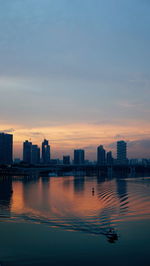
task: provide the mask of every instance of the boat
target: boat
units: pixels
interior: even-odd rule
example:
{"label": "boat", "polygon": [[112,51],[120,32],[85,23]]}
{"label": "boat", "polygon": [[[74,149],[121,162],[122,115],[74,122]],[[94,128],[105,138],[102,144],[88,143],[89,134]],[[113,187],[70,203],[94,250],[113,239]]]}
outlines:
{"label": "boat", "polygon": [[106,236],[107,236],[109,242],[112,243],[113,243],[118,240],[118,236],[114,229],[110,228],[108,232],[106,232]]}

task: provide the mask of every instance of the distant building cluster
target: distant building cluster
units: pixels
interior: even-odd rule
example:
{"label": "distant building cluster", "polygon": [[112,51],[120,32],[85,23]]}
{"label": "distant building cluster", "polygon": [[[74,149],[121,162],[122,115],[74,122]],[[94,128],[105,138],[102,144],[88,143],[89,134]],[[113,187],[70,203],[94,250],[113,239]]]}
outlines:
{"label": "distant building cluster", "polygon": [[[42,164],[48,165],[49,164],[58,164],[71,165],[69,164],[81,165],[93,163],[85,160],[85,149],[74,149],[74,157],[72,161],[71,160],[70,155],[64,155],[62,161],[58,159],[51,159],[51,149],[48,140],[44,139],[41,146],[41,150],[38,146],[27,140],[23,142],[23,159],[22,163],[35,165]],[[146,159],[142,159],[142,161],[135,159],[128,160],[127,155],[127,143],[122,140],[117,142],[116,147],[117,158],[113,159],[112,151],[108,151],[108,152],[104,149],[103,145],[97,146],[97,159],[95,163],[101,166],[108,165],[118,164],[122,165],[131,164],[131,165],[140,164],[140,163],[146,165],[150,164],[150,160]],[[13,162],[13,134],[0,133],[0,165],[4,164],[11,165]],[[19,163],[22,161],[19,159],[15,159],[13,163]]]}
{"label": "distant building cluster", "polygon": [[23,144],[23,160],[25,163],[32,164],[39,164],[40,162],[40,148],[36,145],[32,145],[32,142],[29,142],[27,139]]}
{"label": "distant building cluster", "polygon": [[23,162],[27,163],[28,164],[38,164],[42,163],[45,164],[49,164],[50,162],[50,146],[48,142],[48,140],[44,139],[44,141],[42,143],[42,157],[40,157],[40,147],[39,149],[38,145],[33,145],[31,141],[30,143],[27,139],[23,144]]}

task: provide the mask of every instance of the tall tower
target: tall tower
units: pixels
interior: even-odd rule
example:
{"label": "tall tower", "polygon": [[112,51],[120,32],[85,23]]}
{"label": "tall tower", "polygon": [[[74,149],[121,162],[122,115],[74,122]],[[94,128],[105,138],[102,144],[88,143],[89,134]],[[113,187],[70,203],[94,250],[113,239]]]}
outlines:
{"label": "tall tower", "polygon": [[13,160],[13,135],[11,134],[0,133],[0,164],[12,164]]}
{"label": "tall tower", "polygon": [[107,158],[107,163],[108,165],[112,165],[114,160],[113,159],[112,152],[110,150],[108,153],[107,151],[106,160]]}
{"label": "tall tower", "polygon": [[32,160],[32,143],[27,140],[23,143],[23,161],[26,163],[31,164]]}
{"label": "tall tower", "polygon": [[44,139],[44,141],[42,143],[42,163],[46,164],[50,163],[50,146],[48,142],[48,140]]}
{"label": "tall tower", "polygon": [[97,152],[97,164],[100,165],[105,165],[106,163],[106,152],[102,145],[100,145],[99,147],[98,145]]}
{"label": "tall tower", "polygon": [[33,164],[39,164],[40,162],[40,148],[36,145],[32,145],[32,161],[31,159],[32,163]]}
{"label": "tall tower", "polygon": [[84,164],[85,157],[84,159],[85,156],[85,154],[84,150],[80,149],[76,149],[78,150],[74,150],[74,164],[76,164],[80,165]]}
{"label": "tall tower", "polygon": [[117,144],[117,160],[118,164],[127,164],[127,144],[126,142],[122,140],[123,141],[118,141]]}

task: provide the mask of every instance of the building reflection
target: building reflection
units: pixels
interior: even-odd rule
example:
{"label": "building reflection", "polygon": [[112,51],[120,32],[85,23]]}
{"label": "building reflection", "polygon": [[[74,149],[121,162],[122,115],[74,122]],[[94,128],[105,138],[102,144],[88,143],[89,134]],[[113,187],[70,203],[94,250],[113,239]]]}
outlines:
{"label": "building reflection", "polygon": [[50,213],[51,211],[50,196],[50,182],[51,178],[47,177],[45,177],[41,179],[41,195],[42,193],[41,202],[41,206],[44,206],[44,211]]}
{"label": "building reflection", "polygon": [[70,179],[66,178],[65,180],[64,178],[63,184],[63,188],[66,190],[70,190],[72,186],[72,179]]}
{"label": "building reflection", "polygon": [[85,177],[74,177],[74,183],[73,181],[74,187],[74,192],[78,194],[81,193],[83,193],[85,186]]}
{"label": "building reflection", "polygon": [[23,180],[23,200],[26,211],[31,211],[35,214],[41,215],[39,214],[43,213],[44,214],[51,211],[50,202],[50,178],[48,177],[44,177],[40,179]]}
{"label": "building reflection", "polygon": [[129,205],[128,197],[127,186],[127,182],[126,180],[117,178],[116,181],[116,189],[117,193],[120,203],[120,214],[124,215],[128,210],[128,203]]}
{"label": "building reflection", "polygon": [[13,192],[12,187],[12,179],[10,178],[8,179],[4,179],[0,180],[0,212],[3,217],[5,216],[6,217],[10,217],[11,215],[10,216],[11,211],[12,195]]}
{"label": "building reflection", "polygon": [[[25,179],[22,181],[23,187],[23,198],[24,206],[27,208],[32,208],[30,209],[34,208],[33,209],[35,208],[35,204],[37,205],[39,201],[39,181],[40,183],[39,179],[35,179],[29,178],[30,179]],[[36,198],[36,202],[35,200]]]}

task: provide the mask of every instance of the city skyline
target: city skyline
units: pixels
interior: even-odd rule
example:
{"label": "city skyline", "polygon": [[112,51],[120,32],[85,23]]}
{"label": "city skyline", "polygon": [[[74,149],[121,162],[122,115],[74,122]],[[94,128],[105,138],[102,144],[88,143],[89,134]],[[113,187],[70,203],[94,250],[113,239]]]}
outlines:
{"label": "city skyline", "polygon": [[[103,145],[106,150],[109,151],[111,150],[113,154],[113,157],[117,157],[116,145],[117,141],[123,140],[127,142],[128,146],[128,156],[130,159],[134,158],[138,158],[140,159],[145,158],[149,158],[150,156],[150,148],[147,142],[148,141],[143,140],[143,144],[140,143],[140,141],[132,141],[124,139],[121,135],[116,135],[112,141],[114,142],[109,143],[105,142],[105,138],[92,138],[92,134],[89,138],[89,141],[93,139],[94,139],[94,145],[88,142],[88,146],[84,145],[87,140],[86,138],[82,137],[81,141],[78,137],[75,140],[75,145],[73,144],[68,147],[67,143],[68,144],[66,139],[60,139],[60,140],[56,142],[50,139],[46,138],[44,134],[42,136],[37,132],[32,133],[36,135],[38,135],[34,138],[26,138],[34,145],[38,145],[41,149],[42,142],[45,138],[48,140],[51,148],[51,153],[53,158],[61,158],[65,155],[70,155],[73,159],[73,153],[74,149],[82,149],[86,150],[86,155],[87,159],[92,160],[97,160],[96,150],[99,145]],[[17,142],[14,140],[13,144],[13,152],[14,150],[13,156],[14,158],[18,158],[23,159],[23,150],[22,146],[25,139],[23,141]],[[6,131],[0,131],[2,133],[14,134],[13,135],[13,139],[16,139],[15,138],[15,133],[10,130]],[[142,144],[146,149],[147,147],[147,151],[146,153],[141,150]],[[102,140],[100,141],[102,142],[97,142],[98,139]],[[74,139],[73,138],[72,143],[74,143]],[[19,149],[17,151],[17,147],[18,145]]]}
{"label": "city skyline", "polygon": [[0,101],[0,117],[1,131],[12,131],[14,135],[14,152],[16,157],[21,156],[21,147],[23,140],[31,138],[32,142],[39,144],[45,136],[49,140],[57,158],[64,152],[68,154],[72,149],[88,147],[87,152],[92,159],[97,144],[111,146],[116,140],[123,139],[129,142],[129,156],[134,157],[149,157],[150,143],[150,128],[149,119],[150,109],[149,105],[150,97],[150,72],[149,51],[150,39],[149,35],[150,15],[150,5],[148,1],[132,0],[132,6],[130,0],[121,1],[115,0],[96,0],[92,1],[88,0],[78,1],[59,0],[53,1],[16,0],[2,2],[0,12],[1,21],[0,26],[1,33],[0,52],[1,59],[0,66],[0,90],[1,94]]}
{"label": "city skyline", "polygon": [[[22,161],[29,164],[36,164],[43,163],[41,164],[57,163],[52,160],[64,161],[64,164],[68,164],[68,161],[77,162],[74,164],[83,164],[80,162],[87,161],[92,161],[96,162],[101,165],[105,165],[106,163],[111,164],[116,161],[120,164],[127,164],[129,159],[129,161],[133,159],[146,159],[150,160],[150,157],[144,157],[138,158],[140,157],[133,158],[128,155],[128,144],[130,143],[123,140],[118,140],[114,143],[108,147],[105,144],[104,146],[101,144],[96,146],[94,159],[90,158],[87,152],[87,147],[81,149],[81,147],[72,149],[69,154],[62,152],[62,156],[54,157],[54,150],[51,154],[51,146],[48,139],[44,138],[38,146],[37,143],[32,143],[31,140],[24,140],[22,144],[22,156],[16,157],[13,152],[14,150],[14,145],[13,141],[14,137],[12,134],[4,132],[0,134],[0,138],[1,136],[0,143],[1,157],[5,157],[6,152],[11,144],[11,149],[10,156],[13,160],[17,162]],[[5,143],[5,139],[9,139]],[[2,161],[6,159],[1,159]],[[115,147],[115,152],[114,150]]]}

